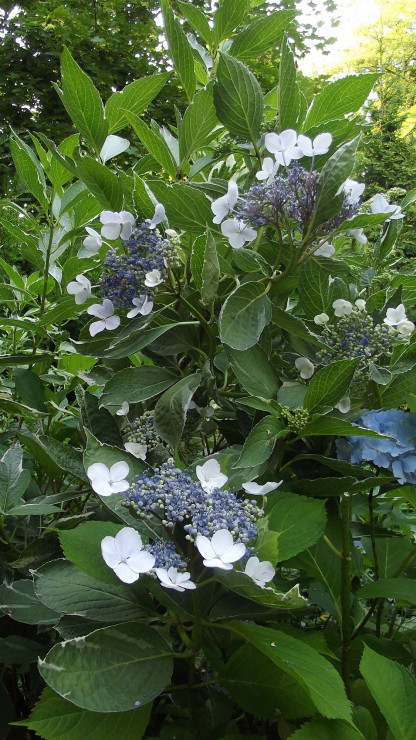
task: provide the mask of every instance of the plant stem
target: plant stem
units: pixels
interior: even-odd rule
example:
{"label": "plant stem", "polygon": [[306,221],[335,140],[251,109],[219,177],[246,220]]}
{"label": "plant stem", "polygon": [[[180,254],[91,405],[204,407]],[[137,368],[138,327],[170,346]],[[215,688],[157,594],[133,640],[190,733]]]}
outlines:
{"label": "plant stem", "polygon": [[341,582],[341,602],[342,624],[342,677],[344,681],[347,696],[350,697],[350,654],[352,630],[352,624],[350,604],[351,562],[351,536],[350,532],[351,510],[351,494],[344,493],[341,500],[342,538]]}

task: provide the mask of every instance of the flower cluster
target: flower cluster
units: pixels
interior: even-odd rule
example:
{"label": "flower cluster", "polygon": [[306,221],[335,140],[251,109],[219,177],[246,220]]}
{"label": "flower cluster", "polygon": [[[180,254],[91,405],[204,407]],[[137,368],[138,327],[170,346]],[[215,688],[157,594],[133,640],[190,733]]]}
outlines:
{"label": "flower cluster", "polygon": [[119,255],[113,250],[108,251],[104,262],[103,271],[100,281],[100,287],[102,295],[111,301],[118,308],[126,308],[136,305],[136,301],[140,295],[143,305],[147,297],[151,297],[153,288],[166,279],[167,273],[166,268],[172,249],[170,242],[157,235],[151,228],[149,224],[143,223],[134,230],[129,239],[125,241],[124,254]]}
{"label": "flower cluster", "polygon": [[[322,365],[327,365],[334,361],[359,357],[363,358],[360,364],[361,368],[365,367],[368,361],[377,361],[381,356],[391,354],[392,336],[387,326],[375,325],[373,318],[363,310],[349,304],[351,311],[340,316],[335,313],[338,319],[334,325],[325,324],[321,336],[323,342],[327,345],[328,349],[321,349],[317,355],[317,361]],[[315,318],[322,319],[322,314]],[[321,323],[321,319],[315,323]],[[344,301],[347,305],[349,302]]]}
{"label": "flower cluster", "polygon": [[211,537],[219,530],[226,529],[233,536],[237,536],[239,542],[246,543],[257,536],[256,520],[262,513],[255,500],[239,499],[235,493],[214,487],[208,492],[188,474],[175,467],[172,461],[168,461],[153,472],[147,471],[141,476],[137,477],[136,481],[125,494],[126,498],[125,504],[140,516],[156,514],[161,520],[164,526],[172,531],[177,523],[182,526],[189,540],[193,541],[198,536]]}
{"label": "flower cluster", "polygon": [[127,422],[123,430],[123,441],[127,450],[131,451],[127,445],[140,445],[145,447],[145,453],[154,449],[160,444],[164,444],[163,440],[158,436],[154,427],[154,422],[152,413],[148,411],[141,416],[137,418],[132,422]]}
{"label": "flower cluster", "polygon": [[401,485],[407,483],[416,484],[416,414],[393,409],[386,411],[372,411],[362,414],[356,423],[381,434],[391,437],[391,439],[385,439],[356,436],[345,438],[336,439],[337,457],[341,460],[346,460],[354,464],[368,462],[380,467],[391,469]]}

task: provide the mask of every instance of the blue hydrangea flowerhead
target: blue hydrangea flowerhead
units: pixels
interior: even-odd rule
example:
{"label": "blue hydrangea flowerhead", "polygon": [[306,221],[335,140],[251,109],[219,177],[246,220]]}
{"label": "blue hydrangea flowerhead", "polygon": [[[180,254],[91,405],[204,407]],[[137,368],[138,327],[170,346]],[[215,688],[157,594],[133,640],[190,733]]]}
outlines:
{"label": "blue hydrangea flowerhead", "polygon": [[356,436],[336,440],[337,455],[338,459],[348,461],[354,464],[368,462],[380,467],[391,469],[400,484],[409,483],[416,484],[416,414],[394,409],[386,411],[370,411],[363,414],[355,423],[382,434],[389,436],[393,439],[384,439]]}

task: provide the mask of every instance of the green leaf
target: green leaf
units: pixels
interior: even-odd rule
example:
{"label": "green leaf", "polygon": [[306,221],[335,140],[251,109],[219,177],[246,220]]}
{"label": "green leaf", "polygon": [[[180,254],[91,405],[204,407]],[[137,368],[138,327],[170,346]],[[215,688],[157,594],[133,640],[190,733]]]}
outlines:
{"label": "green leaf", "polygon": [[82,180],[91,192],[99,201],[104,208],[117,212],[122,209],[123,201],[123,194],[121,185],[118,177],[103,164],[89,157],[85,156],[77,159],[76,169],[78,177]]}
{"label": "green leaf", "polygon": [[388,223],[387,227],[379,240],[377,240],[374,250],[373,264],[375,268],[379,267],[388,256],[394,248],[398,237],[402,227],[402,221],[393,219]]}
{"label": "green leaf", "polygon": [[175,18],[169,4],[168,0],[161,0],[160,3],[163,15],[166,35],[168,42],[170,55],[173,61],[175,70],[189,100],[193,98],[196,86],[196,79],[194,65],[194,61],[192,51],[181,25]]}
{"label": "green leaf", "polygon": [[84,710],[65,700],[47,687],[43,692],[40,699],[27,719],[13,724],[27,727],[46,740],[79,740],[84,737],[90,740],[102,740],[119,737],[125,740],[141,740],[148,724],[151,710],[150,703],[141,708],[121,713],[101,713]]}
{"label": "green leaf", "polygon": [[0,461],[0,513],[5,514],[18,503],[28,487],[30,482],[30,472],[27,470],[23,470],[22,463],[22,448],[18,445],[14,445],[6,451]]}
{"label": "green leaf", "polygon": [[161,90],[169,77],[169,72],[164,72],[142,78],[127,85],[120,91],[114,93],[107,102],[105,108],[105,115],[109,125],[109,133],[114,133],[127,126],[126,110],[137,116],[140,115]]}
{"label": "green leaf", "polygon": [[258,344],[252,347],[243,351],[234,350],[227,345],[224,347],[226,355],[237,378],[245,390],[252,395],[265,399],[275,399],[279,388],[279,380],[276,372],[263,349]]}
{"label": "green leaf", "polygon": [[272,271],[272,270],[266,260],[259,254],[253,250],[244,248],[237,249],[234,249],[232,254],[234,263],[238,268],[244,272],[258,273],[260,271],[265,275],[270,276]]}
{"label": "green leaf", "polygon": [[73,704],[93,712],[124,712],[148,703],[165,688],[170,679],[172,671],[172,661],[170,648],[158,631],[144,624],[134,622],[97,630],[80,641],[76,638],[53,647],[39,667],[42,677],[54,691],[70,700]]}
{"label": "green leaf", "polygon": [[234,36],[230,52],[232,56],[245,63],[256,60],[262,54],[270,48],[274,47],[278,44],[283,33],[295,18],[295,10],[279,10],[271,13],[265,17],[259,19],[251,23]]}
{"label": "green leaf", "polygon": [[310,228],[310,233],[323,223],[327,222],[338,213],[342,205],[344,198],[343,194],[337,195],[339,189],[350,175],[354,166],[355,156],[359,141],[359,136],[351,141],[344,143],[327,161],[322,170],[318,179],[315,211]]}
{"label": "green leaf", "polygon": [[335,81],[326,84],[321,91],[314,96],[313,100],[304,123],[304,130],[306,131],[313,126],[338,118],[344,118],[345,114],[357,112],[367,98],[376,82],[379,77],[379,73],[370,73],[372,74],[351,75]]}
{"label": "green leaf", "polygon": [[379,654],[365,646],[360,666],[360,670],[372,694],[387,722],[394,740],[413,740],[416,735],[416,682],[414,676],[403,666]]}
{"label": "green leaf", "polygon": [[158,135],[150,128],[137,116],[127,111],[123,111],[126,119],[148,151],[167,173],[174,177],[176,176],[177,166],[169,148],[161,135]]}
{"label": "green leaf", "polygon": [[249,8],[249,0],[219,0],[218,8],[214,14],[214,27],[212,31],[212,35],[214,42],[217,46],[224,40],[229,38],[233,30],[239,26]]}
{"label": "green leaf", "polygon": [[54,463],[60,468],[75,477],[85,482],[88,480],[84,470],[82,458],[82,453],[69,444],[65,444],[54,438],[42,435],[37,438],[39,443],[44,449]]}
{"label": "green leaf", "polygon": [[124,525],[106,521],[88,521],[80,524],[73,529],[59,531],[58,534],[60,543],[65,556],[78,570],[94,579],[115,585],[120,587],[120,581],[111,568],[106,565],[101,554],[101,541],[106,536],[115,536]]}
{"label": "green leaf", "polygon": [[375,598],[388,598],[407,602],[416,606],[416,584],[414,580],[403,578],[382,578],[376,581],[373,581],[367,584],[360,589],[357,594],[358,598],[368,599]]}
{"label": "green leaf", "polygon": [[180,164],[181,168],[192,156],[196,152],[206,144],[206,139],[217,124],[217,120],[213,100],[213,96],[212,87],[207,87],[196,94],[192,102],[186,110],[179,131],[179,144]]}
{"label": "green leaf", "polygon": [[409,394],[416,393],[416,374],[413,368],[394,377],[390,384],[384,389],[380,389],[382,394],[382,403],[384,408],[394,408],[404,403],[409,399]]}
{"label": "green leaf", "polygon": [[45,177],[41,166],[32,149],[14,133],[10,142],[11,152],[18,176],[27,189],[38,201],[41,205],[44,211],[47,212],[49,205]]}
{"label": "green leaf", "polygon": [[310,721],[305,722],[302,727],[289,736],[295,740],[335,740],[356,740],[364,738],[361,733],[356,729],[348,725],[341,720],[330,720],[322,718],[315,718]]}
{"label": "green leaf", "polygon": [[189,2],[183,2],[183,0],[177,0],[177,4],[181,12],[205,42],[209,45],[211,41],[211,29],[209,25],[208,20],[204,13],[196,6]]}
{"label": "green leaf", "polygon": [[273,306],[272,311],[272,323],[287,331],[291,335],[299,337],[314,345],[322,347],[325,346],[320,340],[318,336],[310,331],[302,320],[298,317],[276,306]]}
{"label": "green leaf", "polygon": [[[375,546],[377,558],[379,576],[382,578],[393,578],[400,570],[404,562],[409,562],[408,558],[412,553],[416,554],[416,547],[405,537],[401,536],[377,537],[375,539]],[[361,541],[368,557],[373,561],[374,556],[371,541],[369,537],[363,537]]]}
{"label": "green leaf", "polygon": [[181,379],[162,395],[156,404],[154,411],[154,425],[158,435],[173,448],[177,445],[181,437],[186,418],[187,407],[200,383],[201,379],[201,373],[195,373]]}
{"label": "green leaf", "polygon": [[279,101],[278,105],[280,130],[291,129],[297,129],[299,120],[304,109],[303,96],[299,89],[296,80],[297,74],[293,51],[286,37],[285,37],[281,49],[281,57],[279,71]]}
{"label": "green leaf", "polygon": [[46,411],[44,386],[38,375],[30,370],[20,368],[15,371],[15,384],[16,390],[22,401],[26,404],[41,411]]}
{"label": "green leaf", "polygon": [[8,664],[12,663],[16,664],[33,663],[37,662],[39,656],[43,657],[46,649],[43,645],[20,635],[10,635],[4,638],[0,638],[0,659],[3,664]]}
{"label": "green leaf", "polygon": [[[309,498],[292,493],[277,490],[270,499],[271,503],[276,501],[267,515],[267,528],[278,535],[275,541],[275,551],[273,555],[273,562],[277,563],[288,559],[308,548],[318,541],[324,532],[326,524],[325,501]],[[269,555],[262,551],[262,545],[261,526],[259,540],[259,546],[260,558],[270,559]]]}
{"label": "green leaf", "polygon": [[59,614],[55,609],[46,607],[39,599],[35,593],[32,580],[19,580],[10,585],[6,585],[0,586],[0,609],[14,620],[28,624],[55,624],[59,619]]}
{"label": "green leaf", "polygon": [[329,416],[322,416],[322,417],[308,423],[302,430],[301,437],[328,435],[341,436],[355,436],[384,437],[376,432],[344,420]]}
{"label": "green leaf", "polygon": [[296,639],[280,631],[265,627],[235,622],[229,622],[222,626],[253,646],[282,670],[295,678],[306,691],[317,709],[324,717],[344,719],[351,723],[351,709],[341,678],[333,666],[314,649],[301,640]]}
{"label": "green leaf", "polygon": [[163,368],[148,366],[126,368],[117,373],[108,381],[104,387],[100,402],[100,406],[116,406],[120,407],[124,401],[128,400],[129,404],[142,402],[160,394],[175,382],[178,378],[172,372]]}
{"label": "green leaf", "polygon": [[[298,275],[299,283],[299,292],[301,305],[304,310],[307,317],[311,319],[318,313],[327,312],[330,308],[335,297],[332,284],[331,286],[329,280],[331,276],[348,274],[349,270],[348,266],[343,262],[332,258],[328,259],[321,257],[316,258],[310,257],[300,266]],[[341,296],[336,295],[337,298]]]}
{"label": "green leaf", "polygon": [[68,49],[64,48],[61,59],[62,91],[58,89],[58,93],[68,113],[76,127],[84,138],[93,148],[96,153],[100,151],[108,132],[108,124],[104,117],[103,105],[98,91],[88,76],[81,69],[72,57]]}
{"label": "green leaf", "polygon": [[198,290],[201,291],[202,287],[202,272],[204,259],[206,240],[205,236],[201,235],[194,240],[192,247],[192,251],[190,261],[191,270],[193,279]]}
{"label": "green leaf", "polygon": [[[137,214],[141,219],[152,218],[155,208],[154,204],[149,194],[149,189],[147,184],[134,170],[133,174],[134,178],[133,199]],[[158,164],[152,157],[152,160],[156,169],[158,168]],[[149,155],[145,155],[144,159],[151,156]]]}
{"label": "green leaf", "polygon": [[268,607],[274,610],[290,610],[305,607],[307,601],[300,595],[298,585],[297,585],[285,593],[280,592],[271,587],[266,589],[255,584],[251,578],[243,573],[234,570],[226,571],[219,570],[216,571],[215,578],[228,589],[247,599]]}
{"label": "green leaf", "polygon": [[218,119],[227,129],[231,135],[241,137],[254,143],[258,137],[263,115],[263,96],[259,83],[251,72],[241,62],[221,52],[217,73],[217,80],[214,86],[214,102]]}
{"label": "green leaf", "polygon": [[283,426],[280,420],[270,415],[263,418],[251,431],[243,447],[240,457],[234,466],[238,468],[255,466],[265,462],[269,458],[273,451],[276,441],[283,429]]}
{"label": "green leaf", "polygon": [[[75,565],[65,560],[57,560],[45,564],[36,571],[35,592],[42,603],[49,608],[66,614],[79,616],[97,622],[126,622],[141,617],[143,613],[140,597],[140,591],[120,582],[110,583],[98,580],[77,569]],[[109,535],[113,534],[113,528],[109,527]]]}
{"label": "green leaf", "polygon": [[314,410],[319,406],[333,406],[343,398],[349,389],[354,373],[361,358],[355,358],[351,360],[341,360],[333,362],[319,370],[309,383],[303,402],[304,407],[310,411]]}
{"label": "green leaf", "polygon": [[237,350],[245,350],[256,344],[263,330],[270,320],[271,314],[271,305],[263,284],[258,282],[247,282],[237,287],[226,300],[222,308],[219,319],[220,337],[222,342]]}
{"label": "green leaf", "polygon": [[206,240],[204,255],[204,259],[201,276],[202,281],[201,292],[201,300],[204,305],[210,304],[216,298],[220,274],[220,268],[215,240],[210,230],[208,230]]}
{"label": "green leaf", "polygon": [[159,202],[165,206],[167,218],[168,218],[170,227],[184,230],[196,234],[206,233],[207,226],[211,226],[213,216],[208,198],[200,191],[188,184],[182,183],[177,183],[173,185],[168,185],[161,181],[154,181],[152,180],[147,183],[150,189]]}

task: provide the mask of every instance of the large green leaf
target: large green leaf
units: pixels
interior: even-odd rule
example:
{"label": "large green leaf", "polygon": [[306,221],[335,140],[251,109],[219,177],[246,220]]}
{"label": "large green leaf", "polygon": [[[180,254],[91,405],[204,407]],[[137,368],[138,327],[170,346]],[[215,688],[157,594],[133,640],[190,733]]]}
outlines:
{"label": "large green leaf", "polygon": [[279,97],[279,118],[280,130],[291,129],[297,129],[298,123],[303,116],[306,101],[297,84],[296,80],[297,72],[295,64],[294,55],[286,36],[282,45],[279,73],[279,85],[278,89]]}
{"label": "large green leaf", "polygon": [[273,365],[262,348],[258,344],[252,347],[243,351],[235,350],[225,344],[225,353],[237,378],[245,390],[252,395],[266,399],[275,399],[279,388],[279,380]]}
{"label": "large green leaf", "polygon": [[175,18],[169,4],[168,0],[161,0],[160,3],[163,15],[166,35],[169,47],[169,51],[173,61],[175,70],[189,100],[191,101],[195,92],[196,82],[196,78],[192,51],[181,25]]}
{"label": "large green leaf", "polygon": [[305,607],[306,603],[305,598],[300,595],[298,584],[285,593],[277,591],[271,587],[266,589],[259,586],[248,576],[243,573],[234,570],[226,571],[220,569],[216,571],[216,580],[219,581],[231,591],[246,599],[268,607],[273,610],[284,611]]}
{"label": "large green leaf", "polygon": [[165,687],[169,682],[172,670],[171,650],[159,632],[146,624],[131,623],[100,629],[82,639],[76,638],[53,647],[39,667],[41,675],[52,689],[78,706],[93,712],[124,712],[152,701]]}
{"label": "large green leaf", "polygon": [[[375,546],[377,558],[378,572],[380,578],[394,578],[404,564],[409,562],[408,558],[411,558],[411,553],[416,554],[416,548],[405,536],[395,536],[381,537],[377,536],[375,539]],[[370,537],[362,537],[361,540],[367,556],[373,561],[374,555]]]}
{"label": "large green leaf", "polygon": [[146,123],[137,116],[127,111],[124,111],[125,117],[137,135],[148,151],[167,173],[173,177],[176,176],[177,165],[172,155],[170,150],[162,136],[157,134],[150,128],[146,124]]}
{"label": "large green leaf", "polygon": [[207,18],[203,11],[191,2],[185,2],[182,0],[177,0],[177,4],[181,12],[206,43],[210,45],[211,37],[211,29]]}
{"label": "large green leaf", "polygon": [[283,425],[277,417],[269,415],[263,418],[252,430],[247,438],[242,450],[240,457],[233,466],[238,468],[247,467],[252,467],[260,464],[266,461],[272,453],[277,439],[283,429]]}
{"label": "large green leaf", "polygon": [[217,124],[217,120],[213,100],[213,96],[212,87],[207,87],[196,94],[194,99],[185,112],[179,131],[179,143],[180,167],[191,158],[193,154],[205,144],[208,136]]}
{"label": "large green leaf", "polygon": [[283,33],[294,19],[296,12],[292,10],[285,9],[272,12],[272,13],[251,23],[234,36],[230,51],[232,56],[245,63],[256,60],[259,56],[272,47],[276,47]]}
{"label": "large green leaf", "polygon": [[123,203],[123,194],[121,184],[116,174],[103,164],[89,157],[85,156],[77,159],[76,167],[78,176],[85,184],[94,196],[96,197],[103,207],[112,211],[121,211]]}
{"label": "large green leaf", "polygon": [[381,389],[382,395],[382,401],[384,408],[394,408],[406,402],[409,398],[409,394],[412,394],[416,392],[416,374],[413,368],[408,371],[395,376],[389,385],[385,389]]}
{"label": "large green leaf", "polygon": [[22,463],[22,448],[18,445],[14,445],[7,450],[0,461],[0,514],[4,514],[18,503],[25,492],[30,482],[30,472],[27,470],[23,470]]}
{"label": "large green leaf", "polygon": [[360,666],[360,670],[372,694],[387,722],[394,740],[413,740],[416,736],[416,682],[414,676],[403,666],[379,654],[365,646]]}
{"label": "large green leaf", "polygon": [[276,306],[273,306],[272,313],[272,323],[287,331],[289,335],[300,337],[310,343],[321,347],[325,345],[320,340],[317,335],[311,332],[300,318]]}
{"label": "large green leaf", "polygon": [[337,418],[330,416],[323,416],[308,423],[302,430],[301,437],[330,435],[339,436],[354,436],[383,437],[376,432],[352,423],[343,419]]}
{"label": "large green leaf", "polygon": [[271,305],[263,284],[258,282],[247,282],[237,287],[226,300],[222,308],[219,319],[220,337],[222,342],[237,350],[245,350],[256,344],[263,330],[270,320],[271,314]]}
{"label": "large green leaf", "polygon": [[263,114],[263,96],[259,83],[251,72],[240,62],[225,53],[221,53],[217,73],[217,81],[214,87],[214,102],[218,118],[231,134],[255,142],[258,137]]}
{"label": "large green leaf", "polygon": [[302,727],[289,736],[295,740],[336,740],[356,740],[363,739],[363,735],[356,729],[350,726],[341,720],[333,720],[325,719],[320,717],[304,723]]}
{"label": "large green leaf", "polygon": [[342,360],[336,361],[320,369],[311,380],[304,398],[303,404],[305,408],[311,411],[320,406],[333,406],[343,398],[349,389],[354,373],[361,358],[355,358],[350,360]]}
{"label": "large green leaf", "polygon": [[324,122],[339,118],[344,118],[345,114],[357,112],[366,100],[379,76],[378,72],[369,74],[357,75],[351,75],[327,84],[323,88],[320,92],[313,97],[313,101],[307,115],[304,126],[305,130]]}
{"label": "large green leaf", "polygon": [[222,41],[229,38],[233,30],[239,26],[245,15],[248,9],[250,4],[249,0],[220,0],[218,7],[214,15],[214,27],[212,31],[212,36],[216,45]]}
{"label": "large green leaf", "polygon": [[48,197],[44,173],[40,163],[32,150],[24,141],[14,134],[10,142],[11,152],[18,176],[27,189],[39,202],[45,212],[48,210]]}
{"label": "large green leaf", "polygon": [[124,87],[123,90],[116,92],[110,97],[105,106],[105,115],[109,124],[109,133],[113,133],[118,131],[127,125],[127,120],[125,114],[126,110],[135,115],[140,115],[148,105],[160,91],[166,82],[169,76],[169,72],[164,72],[142,78],[131,83]]}
{"label": "large green leaf", "polygon": [[53,608],[49,608],[41,602],[34,591],[34,586],[32,580],[25,579],[13,582],[13,584],[0,586],[0,609],[14,620],[28,624],[55,624],[59,619],[59,614],[57,610]]}
{"label": "large green leaf", "polygon": [[73,529],[59,531],[58,535],[62,549],[67,560],[74,564],[78,570],[94,579],[115,585],[120,586],[120,581],[111,568],[106,565],[101,554],[101,541],[106,536],[115,536],[124,525],[106,521],[91,521],[82,523]]}
{"label": "large green leaf", "polygon": [[144,366],[126,368],[117,373],[105,384],[100,400],[101,406],[116,406],[120,407],[124,401],[128,400],[130,404],[144,401],[160,394],[176,381],[177,377],[170,371],[163,368],[142,365]]}
{"label": "large green leaf", "polygon": [[[75,565],[65,560],[56,560],[44,565],[36,571],[35,591],[42,603],[49,608],[71,615],[76,615],[97,622],[126,622],[142,616],[143,612],[136,590],[129,585],[118,583],[109,583],[96,579],[77,569]],[[109,535],[113,532],[109,529]]]}
{"label": "large green leaf", "polygon": [[176,383],[160,397],[156,405],[154,411],[154,423],[157,434],[173,448],[177,445],[181,437],[185,422],[187,409],[192,397],[199,385],[201,380],[201,373],[196,373],[187,376]]}
{"label": "large green leaf", "polygon": [[357,593],[357,597],[366,599],[375,598],[389,598],[407,602],[416,606],[416,583],[414,580],[405,578],[382,578],[378,580],[370,582],[361,588]]}
{"label": "large green leaf", "polygon": [[355,160],[355,155],[359,142],[359,138],[357,137],[351,141],[345,143],[336,150],[334,154],[328,159],[321,172],[318,179],[316,202],[315,211],[310,229],[311,231],[332,218],[339,213],[341,207],[344,199],[344,194],[337,194],[339,190],[345,181],[350,175],[353,169]]}
{"label": "large green leaf", "polygon": [[72,57],[68,49],[64,48],[61,59],[62,90],[57,89],[63,103],[75,126],[87,142],[92,146],[96,153],[100,151],[108,132],[108,123],[105,119],[102,102],[98,92],[91,80],[81,69]]}
{"label": "large green leaf", "polygon": [[296,679],[306,691],[317,709],[324,717],[344,719],[351,723],[351,708],[340,676],[331,663],[324,658],[315,650],[301,640],[296,639],[280,631],[265,627],[235,622],[230,622],[222,626],[244,641],[249,643],[281,669]]}
{"label": "large green leaf", "polygon": [[28,719],[14,724],[25,726],[34,731],[45,740],[79,740],[84,737],[90,740],[105,740],[118,737],[128,740],[141,740],[148,724],[151,710],[151,704],[122,713],[105,713],[93,712],[79,708],[55,693],[50,689],[46,687]]}
{"label": "large green leaf", "polygon": [[345,288],[345,296],[335,293],[336,285],[341,281],[330,282],[331,277],[348,275],[349,267],[345,262],[331,258],[318,257],[318,258],[311,257],[300,266],[298,275],[300,302],[303,309],[307,317],[311,319],[317,314],[329,311],[335,298],[344,297],[348,298],[346,285]]}
{"label": "large green leaf", "polygon": [[326,522],[325,502],[288,492],[276,491],[270,501],[276,501],[267,515],[264,529],[260,523],[258,549],[261,559],[271,560],[274,564],[288,559],[313,545],[324,533]]}
{"label": "large green leaf", "polygon": [[215,239],[214,238],[210,230],[208,230],[206,240],[204,254],[204,259],[201,274],[202,285],[201,286],[201,300],[204,305],[211,304],[216,298],[220,274],[220,268]]}
{"label": "large green leaf", "polygon": [[150,180],[147,184],[159,202],[165,206],[167,217],[172,228],[182,229],[189,232],[198,234],[205,233],[208,225],[212,225],[212,220],[213,216],[208,198],[200,191],[188,184],[182,183],[176,183],[173,185],[168,185],[162,181]]}

